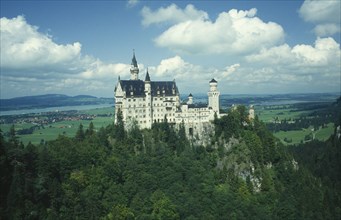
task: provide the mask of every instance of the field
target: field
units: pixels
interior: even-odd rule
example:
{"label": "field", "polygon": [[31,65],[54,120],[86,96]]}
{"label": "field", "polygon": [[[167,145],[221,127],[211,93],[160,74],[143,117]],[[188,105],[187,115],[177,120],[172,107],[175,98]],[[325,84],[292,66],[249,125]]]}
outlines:
{"label": "field", "polygon": [[79,127],[80,124],[82,124],[84,129],[85,130],[89,125],[91,121],[93,122],[95,129],[96,130],[97,130],[102,127],[105,127],[111,123],[114,120],[109,117],[97,117],[93,120],[69,121],[64,121],[53,123],[43,129],[36,130],[33,134],[27,135],[19,135],[20,138],[23,143],[26,144],[30,141],[34,144],[37,144],[41,142],[41,140],[47,141],[55,139],[60,135],[65,135],[71,137],[75,136],[76,132]]}
{"label": "field", "polygon": [[[96,115],[93,120],[66,121],[61,121],[53,123],[46,125],[39,129],[34,131],[32,134],[24,135],[18,135],[20,139],[25,145],[30,142],[34,144],[39,144],[42,140],[47,141],[55,139],[60,135],[65,135],[71,137],[75,136],[77,130],[80,124],[84,125],[83,126],[84,130],[88,127],[91,121],[92,121],[96,130],[100,129],[101,127],[105,127],[110,124],[114,121],[113,117],[114,107],[110,107],[106,108],[102,108],[98,109],[86,110],[79,111],[79,113],[83,114]],[[25,129],[29,128],[35,124],[29,123],[15,123],[15,129],[18,130]],[[9,131],[12,124],[1,124],[0,127],[4,134]]]}
{"label": "field", "polygon": [[[287,131],[282,131],[274,133],[274,135],[282,141],[282,143],[286,144],[298,144],[306,141],[310,141],[312,139],[306,140],[305,141],[305,137],[308,135],[314,136],[316,138],[315,139],[323,141],[327,140],[333,132],[334,130],[334,124],[332,123],[328,123],[326,128],[322,128],[316,131],[312,131],[313,127],[309,127],[308,129],[297,130]],[[290,140],[292,142],[288,143],[284,141],[285,139]]]}
{"label": "field", "polygon": [[287,119],[285,120],[291,119],[295,119],[308,114],[312,111],[303,111],[293,107],[290,106],[292,105],[277,105],[275,106],[259,106],[255,108],[255,111],[259,118],[261,120],[266,123],[272,122],[276,120],[282,120]]}

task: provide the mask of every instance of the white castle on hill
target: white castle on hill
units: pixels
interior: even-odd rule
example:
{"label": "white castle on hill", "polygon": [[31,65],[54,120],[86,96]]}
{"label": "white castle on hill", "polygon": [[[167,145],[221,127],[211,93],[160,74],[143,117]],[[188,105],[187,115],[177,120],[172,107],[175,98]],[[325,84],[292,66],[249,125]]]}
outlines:
{"label": "white castle on hill", "polygon": [[135,121],[141,129],[146,128],[150,128],[154,122],[162,122],[166,119],[168,123],[179,125],[184,122],[187,135],[194,135],[198,134],[199,136],[212,126],[211,123],[214,120],[215,116],[219,118],[222,116],[219,109],[219,99],[220,93],[217,89],[217,82],[214,78],[209,82],[208,103],[207,105],[193,103],[193,98],[192,94],[189,94],[187,103],[181,103],[179,90],[176,85],[175,80],[171,81],[151,81],[148,69],[144,81],[139,79],[139,70],[134,52],[130,70],[131,76],[130,80],[121,80],[119,77],[115,90],[115,122],[117,122],[117,113],[121,111],[125,124],[129,129],[129,125]]}

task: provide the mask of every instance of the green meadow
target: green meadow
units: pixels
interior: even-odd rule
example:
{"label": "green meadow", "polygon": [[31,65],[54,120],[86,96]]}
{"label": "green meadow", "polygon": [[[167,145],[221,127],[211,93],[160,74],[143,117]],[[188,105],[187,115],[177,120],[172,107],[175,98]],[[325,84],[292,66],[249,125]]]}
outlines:
{"label": "green meadow", "polygon": [[271,122],[273,122],[276,117],[280,122],[280,120],[289,119],[295,119],[308,114],[311,112],[309,111],[301,111],[295,108],[293,108],[286,106],[273,106],[277,108],[276,109],[266,108],[261,106],[255,109],[256,113],[257,116],[258,114],[259,119],[266,123]]}
{"label": "green meadow", "polygon": [[[298,144],[304,142],[306,142],[305,137],[306,135],[310,135],[310,134],[315,137],[315,139],[323,141],[327,140],[333,132],[334,130],[334,125],[333,123],[329,123],[325,128],[321,128],[316,131],[312,131],[313,127],[309,127],[308,129],[297,130],[287,131],[282,131],[274,133],[274,135],[278,138],[285,144]],[[292,141],[293,142],[288,143],[284,141],[284,139],[288,139]],[[306,140],[309,141],[311,140]]]}
{"label": "green meadow", "polygon": [[[42,140],[47,141],[54,140],[60,135],[64,135],[70,137],[75,136],[77,130],[82,123],[84,130],[89,127],[90,122],[93,122],[96,131],[102,127],[105,127],[110,124],[114,122],[114,107],[106,107],[104,108],[99,108],[87,110],[83,110],[77,111],[81,114],[84,114],[96,116],[93,120],[66,121],[61,121],[42,126],[44,127],[36,130],[32,134],[22,135],[18,135],[20,139],[25,145],[30,142],[34,144],[39,144]],[[18,123],[14,125],[16,130],[20,130],[29,128],[35,125],[31,123]],[[13,124],[0,124],[0,127],[4,134],[8,132]]]}
{"label": "green meadow", "polygon": [[[105,127],[113,122],[113,116],[110,117],[96,117],[92,120],[67,121],[62,121],[49,124],[44,126],[45,127],[34,131],[32,134],[24,135],[18,135],[20,139],[25,145],[30,142],[34,144],[39,144],[42,140],[47,141],[56,139],[60,135],[64,135],[70,137],[75,136],[77,130],[80,124],[82,124],[85,131],[88,127],[91,121],[92,121],[96,130],[100,129],[101,127]],[[25,128],[29,128],[34,125],[30,123],[23,124],[14,124],[16,130],[20,130]],[[1,124],[0,126],[1,130],[5,133],[9,131],[11,124]]]}

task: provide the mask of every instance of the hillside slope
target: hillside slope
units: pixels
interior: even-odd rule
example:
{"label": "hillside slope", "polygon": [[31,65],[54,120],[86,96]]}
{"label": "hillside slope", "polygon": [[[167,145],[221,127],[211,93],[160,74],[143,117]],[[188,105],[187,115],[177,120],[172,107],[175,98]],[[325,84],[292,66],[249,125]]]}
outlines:
{"label": "hillside slope", "polygon": [[[80,125],[75,138],[61,136],[45,145],[36,146],[29,144],[25,147],[19,143],[13,129],[7,141],[1,135],[0,156],[1,181],[0,192],[0,215],[10,219],[189,219],[340,219],[340,210],[339,189],[321,179],[323,177],[309,167],[304,160],[294,158],[290,151],[275,138],[257,118],[253,121],[248,121],[245,107],[239,106],[237,110],[229,111],[229,115],[215,121],[215,133],[211,135],[211,143],[206,147],[194,144],[193,140],[186,138],[183,125],[177,131],[166,122],[156,124],[149,130],[140,130],[134,125],[129,131],[125,131],[122,119],[118,114],[118,123],[96,130],[91,124],[86,130]],[[340,180],[338,176],[328,182],[337,184]],[[322,156],[324,163],[329,159]],[[335,169],[339,170],[339,162]],[[340,147],[340,138],[337,143]]]}

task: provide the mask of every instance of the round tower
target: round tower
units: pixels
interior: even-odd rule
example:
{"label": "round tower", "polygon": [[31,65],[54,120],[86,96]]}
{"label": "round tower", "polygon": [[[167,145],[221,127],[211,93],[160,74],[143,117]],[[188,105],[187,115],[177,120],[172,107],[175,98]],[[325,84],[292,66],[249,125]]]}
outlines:
{"label": "round tower", "polygon": [[214,79],[213,79],[209,82],[210,90],[208,93],[208,107],[212,109],[212,110],[218,114],[219,114],[219,99],[220,93],[217,89],[217,81]]}

